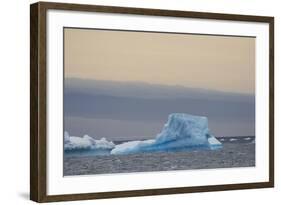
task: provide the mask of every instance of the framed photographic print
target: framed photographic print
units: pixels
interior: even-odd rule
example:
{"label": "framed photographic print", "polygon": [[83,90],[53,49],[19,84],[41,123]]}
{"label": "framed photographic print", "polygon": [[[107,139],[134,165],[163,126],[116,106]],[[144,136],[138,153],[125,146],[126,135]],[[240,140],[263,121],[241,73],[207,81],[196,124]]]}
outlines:
{"label": "framed photographic print", "polygon": [[274,187],[274,17],[134,8],[39,2],[31,5],[31,22],[30,26],[31,98],[30,183],[31,201],[44,202],[169,194]]}

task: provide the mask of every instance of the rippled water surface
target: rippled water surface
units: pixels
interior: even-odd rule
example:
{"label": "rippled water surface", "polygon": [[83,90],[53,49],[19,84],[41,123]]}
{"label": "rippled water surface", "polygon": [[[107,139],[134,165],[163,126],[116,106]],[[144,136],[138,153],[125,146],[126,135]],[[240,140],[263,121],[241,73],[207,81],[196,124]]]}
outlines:
{"label": "rippled water surface", "polygon": [[146,153],[126,155],[98,155],[94,156],[88,155],[72,155],[66,154],[64,157],[64,176],[75,175],[84,175],[99,174],[120,173],[141,172],[158,171],[181,170],[202,169],[220,168],[243,167],[250,167],[255,166],[255,145],[253,137],[235,137],[231,138],[220,138],[220,140],[223,144],[223,148],[219,150],[186,151],[176,152],[166,152]]}

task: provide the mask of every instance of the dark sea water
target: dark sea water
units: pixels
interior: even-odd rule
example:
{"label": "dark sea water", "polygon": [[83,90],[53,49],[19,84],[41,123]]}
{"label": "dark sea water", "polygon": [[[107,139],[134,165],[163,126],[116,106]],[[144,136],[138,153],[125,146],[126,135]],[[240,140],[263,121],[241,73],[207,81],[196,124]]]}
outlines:
{"label": "dark sea water", "polygon": [[[223,148],[218,150],[200,150],[172,152],[163,152],[145,153],[125,155],[110,155],[106,153],[95,154],[88,152],[73,152],[64,154],[64,176],[79,175],[105,174],[116,173],[146,172],[157,171],[183,170],[202,169],[228,168],[239,167],[251,167],[255,166],[255,137],[251,136],[241,137],[224,137],[216,138],[223,144]],[[119,144],[121,142],[115,142],[115,144]]]}

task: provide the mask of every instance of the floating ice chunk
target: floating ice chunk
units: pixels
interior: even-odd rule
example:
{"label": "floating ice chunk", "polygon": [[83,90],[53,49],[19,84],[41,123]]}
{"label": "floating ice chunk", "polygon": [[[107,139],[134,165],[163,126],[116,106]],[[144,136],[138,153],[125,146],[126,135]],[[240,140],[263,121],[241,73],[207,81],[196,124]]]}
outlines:
{"label": "floating ice chunk", "polygon": [[112,151],[111,149],[111,154],[125,154],[142,152],[147,151],[152,151],[153,149],[153,145],[155,145],[155,141],[153,138],[153,140],[135,141],[126,142],[115,146],[115,147]]}
{"label": "floating ice chunk", "polygon": [[251,140],[251,138],[249,137],[246,138],[243,139],[247,141]]}
{"label": "floating ice chunk", "polygon": [[234,138],[231,138],[229,141],[231,142],[236,141],[238,140]]}
{"label": "floating ice chunk", "polygon": [[109,150],[114,148],[115,146],[115,144],[113,142],[109,141],[106,140],[106,138],[102,138],[99,140],[97,140],[87,135],[85,135],[82,137],[70,136],[68,132],[65,132],[64,135],[64,149],[67,150],[82,150],[109,149]]}
{"label": "floating ice chunk", "polygon": [[113,150],[111,150],[111,154],[130,154],[142,152],[163,151],[171,151],[191,149],[218,149],[222,147],[222,144],[213,136],[209,133],[208,124],[208,119],[205,117],[189,115],[190,114],[175,113],[170,115],[169,114],[168,122],[164,126],[163,130],[157,135],[155,139],[150,140],[138,141],[134,141],[128,142],[118,145],[117,144]]}
{"label": "floating ice chunk", "polygon": [[216,139],[212,134],[208,139],[209,144],[210,146],[209,145],[210,149],[214,150],[217,149],[218,149],[222,147],[222,145],[218,139]]}

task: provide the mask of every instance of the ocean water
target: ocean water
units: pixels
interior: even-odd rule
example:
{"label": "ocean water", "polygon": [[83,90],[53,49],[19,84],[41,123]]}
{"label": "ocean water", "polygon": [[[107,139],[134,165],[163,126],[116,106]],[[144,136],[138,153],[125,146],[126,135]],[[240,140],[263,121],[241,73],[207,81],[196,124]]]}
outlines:
{"label": "ocean water", "polygon": [[[64,155],[64,176],[101,174],[122,173],[141,172],[162,171],[181,170],[225,168],[242,167],[251,167],[255,166],[255,136],[247,136],[245,137],[222,137],[216,138],[223,144],[223,148],[218,150],[183,150],[176,152],[162,152],[146,153],[123,155],[109,155],[109,152],[98,153],[84,152],[66,152]],[[117,145],[119,142],[115,142]]]}

